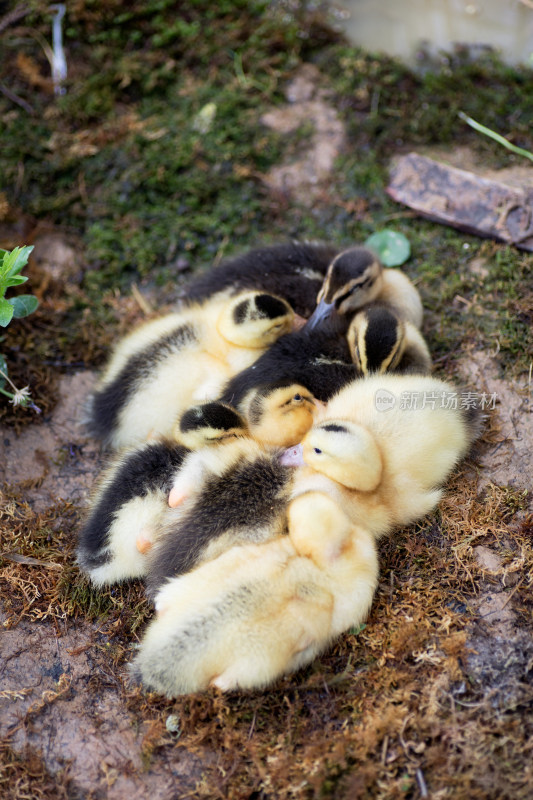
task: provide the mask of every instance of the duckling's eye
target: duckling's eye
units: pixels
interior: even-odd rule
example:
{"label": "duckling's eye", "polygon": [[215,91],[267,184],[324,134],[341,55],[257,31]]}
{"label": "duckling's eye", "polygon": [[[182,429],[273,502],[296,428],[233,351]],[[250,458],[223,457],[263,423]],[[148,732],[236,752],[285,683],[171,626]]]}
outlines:
{"label": "duckling's eye", "polygon": [[335,300],[335,304],[338,309],[342,303],[352,294],[353,288],[353,286],[351,289],[347,291],[342,295],[336,298]]}
{"label": "duckling's eye", "polygon": [[314,448],[313,448],[315,453],[318,454],[322,454],[322,450],[316,447]]}
{"label": "duckling's eye", "polygon": [[293,398],[295,401],[299,401],[302,400],[302,397],[299,393],[295,394]]}

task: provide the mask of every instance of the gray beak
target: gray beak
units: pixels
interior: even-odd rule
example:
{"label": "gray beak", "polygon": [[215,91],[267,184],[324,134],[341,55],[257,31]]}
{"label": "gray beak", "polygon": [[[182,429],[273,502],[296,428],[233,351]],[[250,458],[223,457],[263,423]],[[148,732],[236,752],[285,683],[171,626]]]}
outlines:
{"label": "gray beak", "polygon": [[312,314],[307,321],[307,325],[311,330],[317,328],[331,316],[334,310],[334,303],[328,303],[322,299],[316,307]]}

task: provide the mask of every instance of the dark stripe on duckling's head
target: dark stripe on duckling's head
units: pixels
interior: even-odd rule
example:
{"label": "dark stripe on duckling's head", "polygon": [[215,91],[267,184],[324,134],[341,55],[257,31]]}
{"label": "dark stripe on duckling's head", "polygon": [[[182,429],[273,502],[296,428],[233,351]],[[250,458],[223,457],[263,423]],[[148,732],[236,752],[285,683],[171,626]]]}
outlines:
{"label": "dark stripe on duckling's head", "polygon": [[[334,302],[339,306],[354,289],[368,289],[375,280],[375,276],[381,271],[381,265],[375,254],[367,248],[361,247],[354,247],[339,254],[330,265],[324,287],[324,299],[328,302]],[[336,296],[346,286],[346,291]]]}
{"label": "dark stripe on duckling's head", "polygon": [[288,310],[288,305],[280,299],[272,295],[266,293],[255,296],[255,306],[261,318],[275,319],[286,314]]}
{"label": "dark stripe on duckling's head", "polygon": [[286,302],[270,294],[262,293],[245,299],[238,303],[233,310],[233,318],[236,325],[241,325],[251,320],[266,319],[276,319],[286,315],[290,312],[290,308]]}
{"label": "dark stripe on duckling's head", "polygon": [[321,424],[320,428],[325,431],[330,432],[349,433],[348,429],[341,425],[334,423],[322,425]]}
{"label": "dark stripe on duckling's head", "polygon": [[365,372],[381,372],[393,366],[402,340],[402,331],[400,322],[396,316],[385,308],[368,308],[365,314],[366,320],[363,338],[363,344],[366,357]]}
{"label": "dark stripe on duckling's head", "polygon": [[[265,402],[272,394],[280,389],[296,386],[294,380],[287,378],[260,386],[253,390],[253,397],[250,403],[247,414],[250,425],[258,425],[265,411]],[[294,400],[306,399],[313,403],[313,397],[302,387],[294,390],[294,394],[287,398],[286,403],[288,405]]]}
{"label": "dark stripe on duckling's head", "polygon": [[182,433],[197,431],[204,429],[218,430],[222,431],[245,427],[242,419],[236,410],[229,406],[218,401],[214,401],[202,405],[193,407],[187,410],[180,419],[179,428]]}
{"label": "dark stripe on duckling's head", "polygon": [[264,413],[264,400],[268,393],[263,390],[259,390],[252,399],[248,411],[248,420],[250,425],[258,425]]}

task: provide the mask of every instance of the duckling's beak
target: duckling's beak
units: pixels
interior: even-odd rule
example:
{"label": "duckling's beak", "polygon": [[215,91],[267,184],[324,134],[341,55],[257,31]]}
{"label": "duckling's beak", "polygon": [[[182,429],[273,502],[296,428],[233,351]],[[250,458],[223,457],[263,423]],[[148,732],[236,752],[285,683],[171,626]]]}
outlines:
{"label": "duckling's beak", "polygon": [[279,462],[284,466],[296,467],[304,465],[303,452],[303,448],[302,443],[298,445],[294,446],[287,449],[282,452],[279,457]]}
{"label": "duckling's beak", "polygon": [[312,330],[318,327],[330,317],[334,310],[334,303],[328,303],[322,298],[307,321],[307,327]]}

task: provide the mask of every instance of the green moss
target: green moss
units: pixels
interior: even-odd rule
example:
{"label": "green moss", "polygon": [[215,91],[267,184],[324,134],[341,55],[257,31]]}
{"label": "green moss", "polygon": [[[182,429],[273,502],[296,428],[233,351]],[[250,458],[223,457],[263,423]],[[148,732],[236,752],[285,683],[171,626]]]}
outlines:
{"label": "green moss", "polygon": [[[55,99],[29,84],[15,62],[19,53],[32,59],[44,76],[49,68],[35,40],[1,36],[7,56],[0,70],[0,80],[35,108],[35,120],[29,125],[27,113],[0,95],[3,149],[0,155],[0,172],[7,186],[18,186],[14,201],[26,212],[81,234],[90,267],[82,287],[92,305],[109,289],[126,288],[132,280],[148,277],[159,284],[177,281],[173,262],[184,253],[194,269],[210,264],[217,254],[229,255],[255,244],[293,237],[332,240],[342,245],[361,240],[391,223],[411,240],[413,256],[404,269],[417,280],[428,312],[426,331],[438,360],[467,342],[493,348],[496,336],[504,360],[516,370],[527,369],[529,317],[520,300],[530,259],[511,248],[493,247],[489,259],[489,278],[481,281],[468,268],[473,256],[486,253],[486,244],[472,237],[411,217],[385,194],[390,157],[399,149],[424,145],[468,145],[486,162],[496,165],[516,164],[516,158],[457,119],[460,109],[526,148],[533,149],[532,72],[506,67],[490,56],[472,64],[456,55],[439,67],[417,75],[398,62],[347,45],[302,8],[277,13],[267,2],[209,3],[205,0],[178,6],[170,0],[129,3],[82,0],[69,10],[65,33],[70,76],[66,95]],[[307,122],[292,137],[283,137],[261,126],[261,113],[284,102],[282,89],[301,60],[316,62],[347,129],[348,140],[325,201],[310,209],[267,196],[259,177],[273,165],[293,156],[315,131]],[[50,16],[46,6],[36,3],[26,22],[49,37]],[[214,103],[215,115],[207,125],[201,114]]]}

